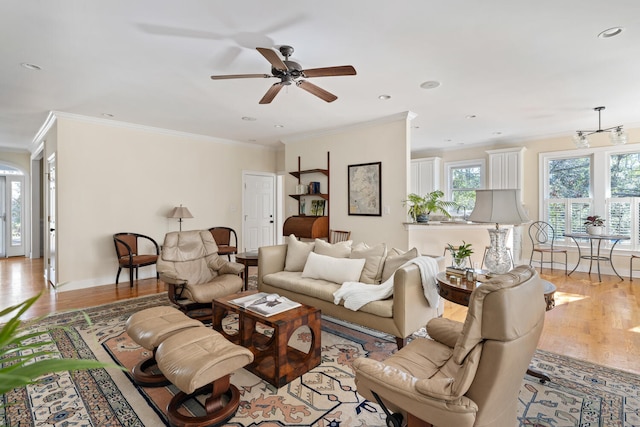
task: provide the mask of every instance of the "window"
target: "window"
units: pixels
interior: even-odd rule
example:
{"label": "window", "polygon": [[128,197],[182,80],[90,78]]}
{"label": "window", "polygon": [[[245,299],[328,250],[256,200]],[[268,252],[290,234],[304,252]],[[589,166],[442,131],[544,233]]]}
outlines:
{"label": "window", "polygon": [[447,179],[447,186],[446,193],[447,199],[452,200],[462,207],[465,211],[465,216],[469,215],[473,209],[475,204],[475,190],[484,188],[485,163],[484,160],[474,160],[463,162],[450,162],[445,164]]}
{"label": "window", "polygon": [[541,153],[544,180],[541,197],[541,217],[553,225],[561,242],[564,232],[585,232],[584,223],[586,216],[596,214],[605,218],[606,233],[632,236],[631,241],[621,241],[616,248],[637,250],[640,246],[640,150],[633,146],[613,149],[608,147],[598,148],[580,151],[581,155],[576,155],[577,152]]}

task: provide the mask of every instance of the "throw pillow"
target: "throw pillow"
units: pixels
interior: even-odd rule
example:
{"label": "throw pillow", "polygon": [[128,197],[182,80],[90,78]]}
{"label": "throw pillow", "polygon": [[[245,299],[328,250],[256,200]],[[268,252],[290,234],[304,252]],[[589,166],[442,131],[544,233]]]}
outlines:
{"label": "throw pillow", "polygon": [[314,247],[314,242],[302,242],[297,239],[293,233],[288,238],[288,244],[284,270],[287,271],[298,272],[303,271],[308,256],[312,251]]}
{"label": "throw pillow", "polygon": [[386,282],[400,266],[413,259],[421,255],[415,247],[410,250],[406,252],[396,248],[390,250],[385,261],[382,276],[382,283]]}
{"label": "throw pillow", "polygon": [[366,261],[360,277],[360,282],[370,284],[380,284],[381,280],[384,263],[387,253],[387,249],[386,244],[382,243],[371,247],[364,243],[360,243],[353,247],[351,253],[350,258],[355,259],[359,259],[364,258]]}
{"label": "throw pillow", "polygon": [[320,279],[340,284],[347,282],[354,282],[359,280],[362,271],[365,263],[365,259],[359,259],[339,258],[317,254],[312,251],[309,255],[301,277],[306,278]]}
{"label": "throw pillow", "polygon": [[339,258],[349,258],[351,251],[352,242],[351,240],[339,242],[334,244],[329,243],[324,240],[316,239],[314,249],[313,251],[318,254],[323,255]]}

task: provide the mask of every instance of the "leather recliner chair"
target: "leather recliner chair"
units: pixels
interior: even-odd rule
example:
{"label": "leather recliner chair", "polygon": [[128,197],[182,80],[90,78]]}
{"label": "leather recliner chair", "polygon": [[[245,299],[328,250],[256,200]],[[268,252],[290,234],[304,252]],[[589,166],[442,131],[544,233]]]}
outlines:
{"label": "leather recliner chair", "polygon": [[242,290],[243,282],[239,274],[244,271],[244,265],[228,261],[219,256],[216,243],[211,233],[207,230],[191,230],[193,231],[171,232],[166,234],[160,257],[157,262],[157,269],[160,279],[169,286],[168,293],[169,299],[188,315],[196,319],[211,321],[213,299],[236,293]]}
{"label": "leather recliner chair", "polygon": [[457,426],[511,427],[517,424],[517,400],[522,381],[536,348],[543,327],[545,311],[544,286],[535,270],[528,266],[519,266],[505,274],[496,276],[475,289],[471,295],[468,312],[464,324],[444,318],[433,318],[427,325],[428,338],[417,338],[383,362],[365,358],[356,359],[353,364],[357,391],[367,399],[380,403],[387,414],[387,426],[401,426],[402,415],[408,417],[409,425]]}

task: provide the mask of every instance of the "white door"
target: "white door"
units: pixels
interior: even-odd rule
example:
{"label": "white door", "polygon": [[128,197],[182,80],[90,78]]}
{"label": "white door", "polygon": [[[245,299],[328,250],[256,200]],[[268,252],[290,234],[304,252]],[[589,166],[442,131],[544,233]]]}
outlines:
{"label": "white door", "polygon": [[47,263],[45,272],[47,279],[53,286],[57,286],[56,279],[56,196],[56,163],[55,156],[51,156],[48,160],[48,171],[47,175],[48,179],[47,208],[48,239],[47,252]]}
{"label": "white door", "polygon": [[275,174],[266,174],[246,172],[243,175],[243,238],[242,251],[257,251],[258,247],[273,245],[275,241],[275,226],[276,222],[275,203]]}
{"label": "white door", "polygon": [[24,176],[18,175],[9,175],[5,177],[5,192],[4,227],[5,236],[9,238],[5,240],[4,252],[7,257],[18,256],[24,256],[25,252],[25,228],[24,195],[25,189],[24,180]]}
{"label": "white door", "polygon": [[4,176],[0,176],[0,257],[6,257],[5,242],[5,230],[7,226],[7,218],[5,198],[5,190],[6,180]]}

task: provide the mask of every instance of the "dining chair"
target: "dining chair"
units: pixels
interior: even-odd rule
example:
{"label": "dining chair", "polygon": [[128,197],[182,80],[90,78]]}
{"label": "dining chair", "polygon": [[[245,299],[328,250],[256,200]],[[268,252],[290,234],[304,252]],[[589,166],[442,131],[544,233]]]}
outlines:
{"label": "dining chair", "polygon": [[566,249],[554,247],[554,243],[556,238],[554,229],[552,225],[544,221],[535,221],[530,226],[528,231],[532,244],[532,250],[529,265],[532,265],[534,253],[540,253],[540,273],[545,262],[544,259],[544,254],[550,254],[550,261],[545,261],[550,264],[551,270],[553,272],[554,254],[564,254],[565,260],[564,264],[565,268],[565,274],[567,274],[567,262],[568,258]]}
{"label": "dining chair", "polygon": [[227,227],[220,226],[218,227],[213,227],[209,229],[218,247],[218,255],[226,255],[229,261],[231,261],[231,255],[236,254],[237,252],[237,235],[234,229]]}
{"label": "dining chair", "polygon": [[335,243],[349,240],[350,238],[351,232],[349,231],[334,230],[330,230],[329,235],[329,243]]}
{"label": "dining chair", "polygon": [[[125,232],[113,234],[114,243],[118,260],[118,270],[115,283],[118,284],[121,271],[124,267],[129,269],[130,283],[130,287],[133,287],[134,269],[136,279],[138,279],[138,267],[148,266],[156,264],[160,251],[159,246],[155,240],[148,236],[137,233]],[[143,252],[152,252],[146,247],[155,249],[155,253],[140,253]],[[155,277],[159,278],[157,272]]]}

